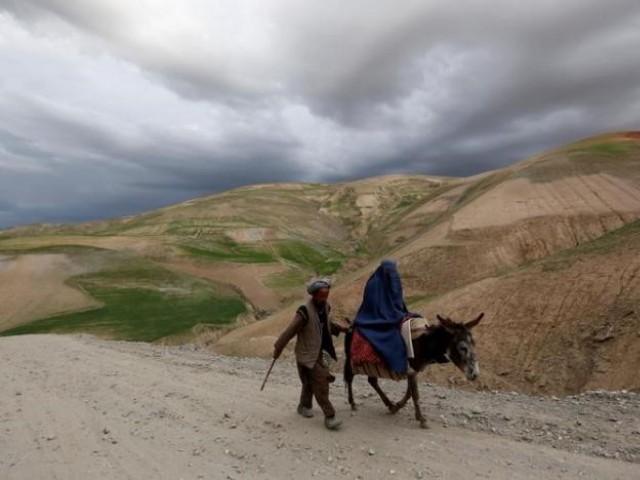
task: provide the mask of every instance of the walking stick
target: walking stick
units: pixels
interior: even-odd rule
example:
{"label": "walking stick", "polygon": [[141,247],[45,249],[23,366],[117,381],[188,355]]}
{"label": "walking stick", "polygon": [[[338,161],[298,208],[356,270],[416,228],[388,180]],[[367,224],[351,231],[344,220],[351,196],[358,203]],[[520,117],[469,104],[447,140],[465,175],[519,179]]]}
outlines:
{"label": "walking stick", "polygon": [[263,382],[261,386],[260,391],[264,391],[263,390],[270,375],[275,363],[277,359],[278,358],[273,358],[273,359],[267,372]]}

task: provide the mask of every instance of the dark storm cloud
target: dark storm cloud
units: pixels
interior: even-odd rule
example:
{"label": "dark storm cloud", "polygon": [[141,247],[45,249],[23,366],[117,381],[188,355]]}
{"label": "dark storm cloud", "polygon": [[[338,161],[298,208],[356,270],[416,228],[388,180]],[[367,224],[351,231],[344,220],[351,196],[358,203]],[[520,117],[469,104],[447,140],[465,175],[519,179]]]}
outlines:
{"label": "dark storm cloud", "polygon": [[[277,135],[267,136],[258,132],[245,132],[241,138],[229,137],[215,144],[205,139],[198,143],[167,131],[149,131],[140,139],[104,124],[89,116],[83,119],[47,103],[24,101],[14,103],[14,111],[20,111],[35,131],[47,133],[34,142],[0,130],[0,142],[7,156],[11,155],[16,167],[6,169],[0,177],[0,190],[6,198],[23,199],[14,204],[4,203],[4,223],[10,224],[7,218],[29,222],[44,218],[50,221],[65,221],[87,220],[98,216],[116,216],[182,201],[199,195],[244,185],[248,175],[255,183],[299,179],[303,173],[291,158],[295,142],[279,140]],[[43,160],[32,168],[25,161]]]}
{"label": "dark storm cloud", "polygon": [[0,225],[45,220],[74,220],[131,213],[214,191],[254,182],[338,180],[394,172],[466,175],[511,163],[539,150],[603,131],[638,128],[640,113],[640,4],[635,0],[580,0],[527,2],[489,1],[461,2],[432,1],[374,2],[361,0],[308,3],[289,0],[156,1],[152,10],[147,3],[121,0],[0,0],[0,69],[10,74],[0,77]]}

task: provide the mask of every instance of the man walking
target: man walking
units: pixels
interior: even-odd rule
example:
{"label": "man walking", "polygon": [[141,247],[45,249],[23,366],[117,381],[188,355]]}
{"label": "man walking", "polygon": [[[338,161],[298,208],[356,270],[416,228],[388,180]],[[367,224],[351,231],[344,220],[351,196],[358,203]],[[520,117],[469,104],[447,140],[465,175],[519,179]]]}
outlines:
{"label": "man walking", "polygon": [[324,415],[326,428],[333,430],[339,429],[342,422],[336,419],[334,409],[329,399],[329,386],[336,378],[331,374],[323,358],[323,351],[335,360],[337,359],[331,335],[337,335],[347,329],[332,322],[328,300],[332,280],[326,278],[312,281],[308,286],[307,291],[311,297],[307,304],[299,307],[292,321],[276,341],[274,347],[274,358],[278,358],[292,337],[297,336],[295,352],[299,375],[302,385],[299,404],[297,410],[300,415],[306,418],[312,417],[312,400],[314,396]]}

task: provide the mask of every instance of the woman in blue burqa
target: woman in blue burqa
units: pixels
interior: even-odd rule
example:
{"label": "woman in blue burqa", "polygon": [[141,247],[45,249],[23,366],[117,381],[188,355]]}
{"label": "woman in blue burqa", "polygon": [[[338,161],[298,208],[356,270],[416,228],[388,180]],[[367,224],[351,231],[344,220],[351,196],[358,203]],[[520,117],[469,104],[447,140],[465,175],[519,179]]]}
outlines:
{"label": "woman in blue burqa", "polygon": [[408,311],[404,301],[402,284],[395,261],[389,260],[384,260],[368,280],[364,292],[363,300],[355,319],[354,324],[359,333],[368,340],[383,359],[392,372],[406,373],[407,367],[407,354],[406,347],[401,334],[401,326],[404,319],[408,316],[419,316]]}

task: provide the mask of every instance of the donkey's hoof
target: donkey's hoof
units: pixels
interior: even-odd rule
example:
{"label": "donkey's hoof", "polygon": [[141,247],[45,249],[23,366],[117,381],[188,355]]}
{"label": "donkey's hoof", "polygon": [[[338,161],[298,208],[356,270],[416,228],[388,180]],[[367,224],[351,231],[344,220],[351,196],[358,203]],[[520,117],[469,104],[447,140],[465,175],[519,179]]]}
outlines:
{"label": "donkey's hoof", "polygon": [[401,405],[397,403],[393,404],[388,407],[391,414],[395,414],[401,409]]}
{"label": "donkey's hoof", "polygon": [[424,429],[428,429],[430,428],[429,425],[426,420],[422,420],[424,421],[420,421],[420,428]]}
{"label": "donkey's hoof", "polygon": [[357,405],[355,404],[351,404],[351,410],[353,411],[357,411],[358,409]]}

